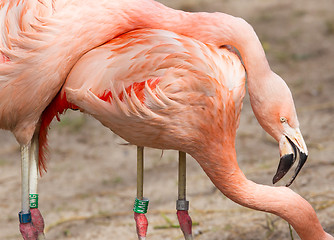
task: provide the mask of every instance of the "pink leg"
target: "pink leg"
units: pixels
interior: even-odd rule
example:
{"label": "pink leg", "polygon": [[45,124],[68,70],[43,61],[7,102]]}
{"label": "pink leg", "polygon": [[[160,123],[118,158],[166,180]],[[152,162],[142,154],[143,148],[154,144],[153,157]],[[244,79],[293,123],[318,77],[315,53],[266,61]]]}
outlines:
{"label": "pink leg", "polygon": [[31,212],[32,222],[35,228],[37,229],[38,233],[39,239],[44,239],[44,220],[38,208],[31,208],[30,210]]}
{"label": "pink leg", "polygon": [[38,238],[38,232],[36,228],[35,228],[31,222],[29,223],[20,223],[20,231],[22,236],[24,240],[37,240]]}
{"label": "pink leg", "polygon": [[138,238],[140,240],[144,240],[146,239],[146,235],[148,226],[148,222],[146,217],[145,214],[142,214],[134,212],[134,218],[136,222],[136,226]]}
{"label": "pink leg", "polygon": [[192,234],[192,221],[188,213],[189,207],[189,201],[186,200],[186,153],[180,151],[179,154],[179,162],[178,183],[178,199],[176,202],[177,215],[180,226],[181,229],[184,235],[185,240],[191,240],[193,239]]}
{"label": "pink leg", "polygon": [[192,234],[192,221],[189,215],[187,210],[177,210],[177,215],[180,226],[181,229],[183,233],[186,240],[191,240],[193,239]]}

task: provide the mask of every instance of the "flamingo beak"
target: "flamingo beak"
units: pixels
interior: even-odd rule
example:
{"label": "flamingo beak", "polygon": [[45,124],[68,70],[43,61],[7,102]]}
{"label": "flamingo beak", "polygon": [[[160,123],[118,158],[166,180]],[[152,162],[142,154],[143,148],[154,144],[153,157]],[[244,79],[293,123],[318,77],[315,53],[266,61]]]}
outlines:
{"label": "flamingo beak", "polygon": [[292,166],[296,160],[298,152],[299,158],[299,162],[296,169],[294,174],[288,184],[286,184],[287,187],[291,185],[297,176],[307,159],[308,153],[306,145],[299,128],[292,128],[286,123],[284,123],[284,134],[281,139],[279,143],[280,155],[280,162],[276,173],[273,179],[273,184],[279,181],[289,170]]}

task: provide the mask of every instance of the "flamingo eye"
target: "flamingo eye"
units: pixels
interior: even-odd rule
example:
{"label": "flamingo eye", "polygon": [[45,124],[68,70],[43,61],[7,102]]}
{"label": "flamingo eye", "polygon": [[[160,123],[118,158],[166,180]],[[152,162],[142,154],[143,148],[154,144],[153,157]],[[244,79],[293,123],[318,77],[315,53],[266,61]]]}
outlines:
{"label": "flamingo eye", "polygon": [[283,123],[287,122],[287,119],[284,117],[280,117],[280,122]]}

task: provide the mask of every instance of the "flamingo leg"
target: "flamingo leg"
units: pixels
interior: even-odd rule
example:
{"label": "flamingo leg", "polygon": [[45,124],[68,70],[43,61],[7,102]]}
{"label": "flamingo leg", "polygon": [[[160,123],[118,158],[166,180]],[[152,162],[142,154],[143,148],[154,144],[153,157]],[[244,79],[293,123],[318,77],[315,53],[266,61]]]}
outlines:
{"label": "flamingo leg", "polygon": [[178,221],[179,221],[180,227],[184,235],[185,240],[193,240],[192,233],[192,221],[188,213],[189,207],[189,201],[186,200],[186,153],[180,151],[179,154],[179,165],[178,186],[178,199],[176,205]]}
{"label": "flamingo leg", "polygon": [[137,149],[137,197],[135,201],[134,208],[134,218],[136,222],[136,227],[138,238],[140,240],[145,240],[147,231],[148,223],[145,213],[147,212],[148,200],[149,199],[144,198],[143,195],[143,188],[144,172],[143,174],[144,166],[144,148],[138,146]]}
{"label": "flamingo leg", "polygon": [[30,144],[28,145],[22,145],[21,148],[21,203],[21,212],[19,212],[20,227],[20,231],[24,240],[34,240],[38,239],[38,233],[36,229],[33,225],[32,222],[30,209],[29,202],[29,154]]}
{"label": "flamingo leg", "polygon": [[39,148],[38,140],[38,136],[34,135],[33,139],[32,139],[30,155],[29,170],[29,191],[30,205],[30,209],[32,220],[33,226],[37,229],[38,233],[38,240],[43,240],[45,239],[44,232],[44,220],[38,208],[38,153],[38,146]]}

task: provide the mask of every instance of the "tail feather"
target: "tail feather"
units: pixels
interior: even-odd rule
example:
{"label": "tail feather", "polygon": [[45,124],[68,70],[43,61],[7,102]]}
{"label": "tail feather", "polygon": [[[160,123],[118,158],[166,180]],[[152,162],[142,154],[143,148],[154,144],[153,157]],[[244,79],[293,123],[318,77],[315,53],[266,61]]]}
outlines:
{"label": "tail feather", "polygon": [[59,122],[60,120],[60,115],[64,113],[67,109],[78,109],[76,106],[68,102],[65,93],[64,94],[58,93],[51,103],[49,105],[44,111],[42,114],[41,119],[41,124],[39,134],[39,155],[38,166],[40,174],[41,175],[45,172],[47,171],[46,161],[48,154],[48,149],[47,138],[49,127],[53,119],[56,117]]}
{"label": "tail feather", "polygon": [[[39,135],[39,158],[38,163],[40,175],[47,170],[46,162],[48,151],[47,136],[50,124],[55,117],[60,121],[60,115],[64,113],[68,109],[78,110],[80,108],[78,106],[69,102],[66,96],[66,93],[61,91],[56,96],[53,100],[43,112],[41,118],[41,123]],[[118,97],[120,101],[124,101],[124,94],[128,94],[131,98],[132,91],[135,93],[137,98],[143,103],[145,99],[145,94],[144,89],[146,84],[153,90],[159,82],[159,79],[148,79],[150,80],[140,82],[136,82],[125,89],[125,91],[119,93]],[[113,99],[112,92],[107,89],[101,94],[95,96],[104,101],[110,103]],[[71,91],[67,88],[69,99],[74,102],[71,98]],[[78,97],[78,93],[74,96]]]}

